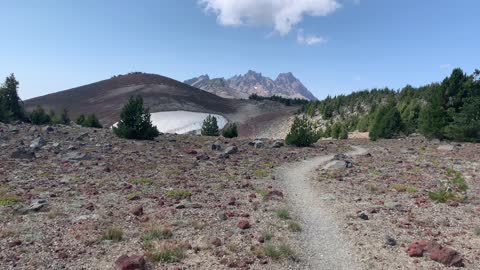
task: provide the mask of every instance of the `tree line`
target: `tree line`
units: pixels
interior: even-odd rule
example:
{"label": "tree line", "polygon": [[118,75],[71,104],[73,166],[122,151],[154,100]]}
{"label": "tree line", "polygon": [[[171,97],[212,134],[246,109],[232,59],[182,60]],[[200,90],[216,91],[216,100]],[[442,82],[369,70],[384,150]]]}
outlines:
{"label": "tree line", "polygon": [[[29,112],[25,111],[23,102],[18,95],[18,91],[19,83],[13,74],[11,74],[0,87],[0,122],[8,123],[13,121],[17,121],[30,123],[37,125],[57,124],[70,125],[71,121],[67,111],[64,107],[58,114],[52,109],[47,112],[43,107],[38,106],[33,110]],[[86,127],[99,128],[103,128],[95,114],[90,114],[88,115],[80,115],[75,121],[76,124]]]}
{"label": "tree line", "polygon": [[302,107],[301,112],[311,117],[318,116],[328,121],[326,127],[323,131],[324,135],[331,135],[333,126],[337,123],[349,131],[368,131],[372,140],[383,138],[391,138],[400,134],[408,135],[417,132],[422,134],[428,138],[446,139],[456,141],[480,142],[480,71],[476,70],[472,75],[465,74],[461,69],[457,68],[440,83],[434,83],[419,87],[413,87],[409,85],[398,91],[386,88],[360,91],[347,95],[341,95],[334,97],[328,97],[321,101],[311,101]]}

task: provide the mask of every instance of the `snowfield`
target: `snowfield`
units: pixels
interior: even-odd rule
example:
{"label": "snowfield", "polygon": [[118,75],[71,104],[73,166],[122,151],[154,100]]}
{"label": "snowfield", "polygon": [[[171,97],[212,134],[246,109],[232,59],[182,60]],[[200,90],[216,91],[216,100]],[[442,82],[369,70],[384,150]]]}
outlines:
{"label": "snowfield", "polygon": [[[156,126],[159,131],[163,133],[172,133],[183,134],[188,133],[193,131],[197,131],[201,130],[203,122],[209,114],[207,113],[192,112],[186,111],[167,111],[165,112],[161,112],[151,113],[151,120],[153,125]],[[210,114],[217,118],[217,123],[220,130],[229,122],[226,118],[220,115],[214,114]]]}

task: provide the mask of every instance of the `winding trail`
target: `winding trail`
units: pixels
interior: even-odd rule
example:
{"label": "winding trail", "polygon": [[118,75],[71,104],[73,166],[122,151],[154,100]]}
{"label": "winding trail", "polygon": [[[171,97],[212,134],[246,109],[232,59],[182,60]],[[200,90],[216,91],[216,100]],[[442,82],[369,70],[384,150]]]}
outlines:
{"label": "winding trail", "polygon": [[[359,269],[358,265],[356,264],[348,243],[341,234],[337,220],[328,210],[328,203],[320,198],[321,192],[314,187],[309,180],[316,168],[327,163],[333,159],[333,155],[321,156],[287,165],[277,171],[278,177],[281,179],[292,207],[303,222],[302,242],[309,269],[313,269],[317,270],[324,269],[332,270],[337,269],[346,269],[350,270]],[[352,146],[354,150],[345,154],[352,156],[365,154],[367,150],[358,146]]]}

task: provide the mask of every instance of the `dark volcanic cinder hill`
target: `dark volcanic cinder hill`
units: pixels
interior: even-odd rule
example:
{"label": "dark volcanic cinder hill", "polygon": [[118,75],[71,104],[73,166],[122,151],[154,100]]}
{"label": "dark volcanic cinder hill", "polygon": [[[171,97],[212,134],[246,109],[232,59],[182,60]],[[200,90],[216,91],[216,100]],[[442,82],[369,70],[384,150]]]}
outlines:
{"label": "dark volcanic cinder hill", "polygon": [[150,112],[172,111],[179,110],[210,113],[222,115],[232,122],[238,122],[240,136],[264,136],[271,133],[275,138],[285,136],[280,132],[270,133],[272,126],[285,128],[284,122],[299,108],[292,106],[288,107],[276,102],[232,99],[227,99],[160,75],[140,73],[132,73],[125,75],[120,75],[106,80],[35,98],[25,101],[25,107],[29,112],[39,105],[47,110],[52,109],[58,112],[63,108],[67,109],[71,118],[75,120],[80,114],[95,113],[104,126],[109,126],[118,121],[122,107],[132,95],[141,95],[144,99],[146,106],[150,108]]}
{"label": "dark volcanic cinder hill", "polygon": [[144,97],[145,104],[153,112],[176,110],[182,110],[228,114],[236,111],[240,103],[214,95],[205,91],[200,91],[196,88],[169,78],[160,75],[140,73],[132,73],[125,75],[120,75],[106,80],[51,94],[35,98],[25,101],[26,110],[31,110],[38,105],[40,105],[47,109],[53,109],[57,111],[64,107],[68,109],[72,117],[77,117],[79,114],[95,112],[104,124],[109,125],[117,121],[122,107],[131,95],[140,95]]}
{"label": "dark volcanic cinder hill", "polygon": [[250,70],[245,75],[237,75],[229,79],[219,78],[210,79],[209,75],[204,75],[185,81],[185,83],[226,98],[248,98],[250,95],[255,94],[262,96],[268,96],[277,95],[295,98],[302,98],[312,100],[316,100],[315,96],[290,72],[288,73],[282,73],[274,80],[259,73]]}

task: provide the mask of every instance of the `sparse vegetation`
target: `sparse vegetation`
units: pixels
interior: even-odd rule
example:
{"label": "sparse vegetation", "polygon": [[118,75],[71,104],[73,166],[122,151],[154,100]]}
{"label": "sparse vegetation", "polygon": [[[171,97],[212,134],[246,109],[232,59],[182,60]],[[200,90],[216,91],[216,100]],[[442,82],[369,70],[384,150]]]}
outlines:
{"label": "sparse vegetation", "polygon": [[278,209],[276,213],[277,213],[277,216],[281,219],[290,219],[290,215],[289,210],[285,208],[280,208],[282,209]]}
{"label": "sparse vegetation", "polygon": [[414,193],[418,191],[416,187],[415,186],[398,183],[394,183],[389,186],[390,189],[393,189],[400,192],[405,192],[405,191],[410,193]]}
{"label": "sparse vegetation", "polygon": [[454,174],[453,178],[443,185],[445,186],[438,190],[429,192],[428,194],[429,198],[435,201],[443,203],[450,201],[460,201],[464,200],[466,196],[465,194],[468,189],[468,186],[464,178],[461,173],[453,170],[447,170],[447,174]]}
{"label": "sparse vegetation", "polygon": [[151,260],[155,262],[172,263],[181,262],[186,256],[184,248],[176,244],[168,242],[161,242],[156,246],[151,248],[151,250],[147,253],[147,257]]}
{"label": "sparse vegetation", "polygon": [[116,227],[112,227],[112,228],[107,229],[102,238],[102,240],[107,240],[115,242],[119,242],[123,240],[123,230],[120,228]]}
{"label": "sparse vegetation", "polygon": [[167,191],[165,194],[165,196],[169,197],[173,197],[184,198],[191,196],[193,194],[190,191],[181,189],[175,189],[173,190]]}
{"label": "sparse vegetation", "polygon": [[0,195],[0,206],[5,206],[14,205],[22,202],[24,200],[16,195],[12,195],[6,194],[4,195]]}
{"label": "sparse vegetation", "polygon": [[129,101],[123,108],[121,114],[121,119],[113,129],[114,133],[121,138],[143,140],[152,140],[156,137],[159,136],[159,132],[156,127],[152,125],[150,118],[150,114],[148,109],[144,107],[143,99],[140,95],[135,97],[130,97]]}
{"label": "sparse vegetation", "polygon": [[269,257],[274,260],[286,259],[297,260],[297,257],[295,253],[289,245],[285,244],[280,244],[276,245],[271,243],[266,243],[263,249],[265,256]]}
{"label": "sparse vegetation", "polygon": [[153,180],[149,178],[141,177],[139,178],[134,178],[130,180],[130,183],[135,184],[149,184],[153,183]]}
{"label": "sparse vegetation", "polygon": [[289,221],[288,223],[288,227],[290,231],[294,232],[298,232],[302,231],[302,228],[300,224],[294,221]]}
{"label": "sparse vegetation", "polygon": [[171,229],[166,227],[156,226],[157,227],[150,228],[142,237],[144,244],[147,244],[154,240],[161,240],[170,239],[173,235],[173,233]]}
{"label": "sparse vegetation", "polygon": [[255,170],[254,175],[258,178],[263,178],[268,177],[269,173],[267,170],[261,169],[257,169],[259,170]]}

